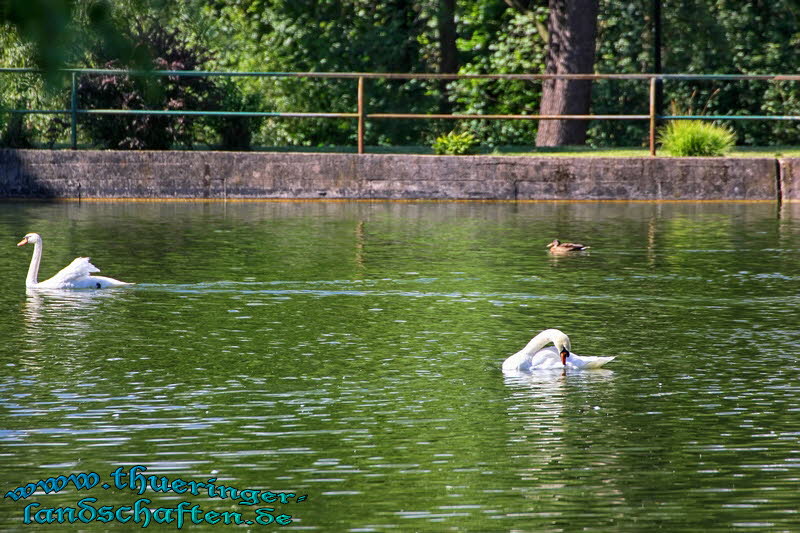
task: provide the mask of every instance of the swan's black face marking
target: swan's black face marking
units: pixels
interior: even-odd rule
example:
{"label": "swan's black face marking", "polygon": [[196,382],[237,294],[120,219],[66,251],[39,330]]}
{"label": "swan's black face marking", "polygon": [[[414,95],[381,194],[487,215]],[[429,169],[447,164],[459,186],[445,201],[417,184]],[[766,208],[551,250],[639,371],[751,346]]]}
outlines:
{"label": "swan's black face marking", "polygon": [[96,284],[96,288],[100,289],[101,287],[101,285],[98,281]]}
{"label": "swan's black face marking", "polygon": [[566,365],[566,360],[569,356],[570,355],[569,351],[564,348],[561,349],[560,355],[562,360],[562,364],[565,365]]}

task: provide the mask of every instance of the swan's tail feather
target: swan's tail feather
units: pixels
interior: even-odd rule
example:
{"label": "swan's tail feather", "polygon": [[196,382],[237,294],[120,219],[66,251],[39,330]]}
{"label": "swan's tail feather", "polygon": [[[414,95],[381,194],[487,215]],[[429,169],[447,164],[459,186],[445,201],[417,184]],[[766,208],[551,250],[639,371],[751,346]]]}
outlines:
{"label": "swan's tail feather", "polygon": [[596,357],[586,362],[586,363],[582,368],[590,369],[594,368],[598,368],[613,360],[617,356],[612,356],[608,357]]}
{"label": "swan's tail feather", "polygon": [[73,261],[74,264],[77,260],[81,260],[81,264],[86,270],[87,274],[90,273],[100,272],[100,269],[91,263],[89,257],[80,257]]}
{"label": "swan's tail feather", "polygon": [[86,287],[91,288],[110,288],[126,286],[132,285],[135,283],[121,281],[116,279],[103,276],[91,276],[86,279]]}

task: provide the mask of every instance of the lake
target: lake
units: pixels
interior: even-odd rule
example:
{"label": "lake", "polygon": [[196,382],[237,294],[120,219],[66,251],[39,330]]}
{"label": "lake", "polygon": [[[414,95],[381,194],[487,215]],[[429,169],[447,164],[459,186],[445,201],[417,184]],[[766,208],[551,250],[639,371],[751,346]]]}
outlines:
{"label": "lake", "polygon": [[[0,203],[0,337],[0,464],[4,498],[0,504],[0,530],[141,528],[146,517],[155,529],[177,529],[179,514],[191,530],[218,530],[225,522],[252,522],[252,528],[323,531],[797,531],[800,477],[800,204],[751,203],[185,202]],[[601,370],[503,376],[501,362],[546,327],[564,330],[577,354],[618,357]],[[30,230],[43,236],[42,280],[80,256],[90,256],[103,274],[137,284],[120,290],[26,293],[25,278],[33,246],[13,246]],[[590,250],[571,256],[550,256],[545,247],[555,237],[590,244]],[[25,484],[78,472],[45,490]]]}

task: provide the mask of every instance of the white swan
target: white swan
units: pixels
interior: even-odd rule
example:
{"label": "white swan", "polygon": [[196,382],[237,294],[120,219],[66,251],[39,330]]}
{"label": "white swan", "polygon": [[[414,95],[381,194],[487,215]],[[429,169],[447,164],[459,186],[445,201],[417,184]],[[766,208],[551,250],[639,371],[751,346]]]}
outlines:
{"label": "white swan", "polygon": [[89,262],[89,257],[79,257],[48,280],[38,282],[38,275],[42,252],[42,240],[40,235],[36,233],[28,233],[16,246],[22,246],[29,243],[34,243],[34,251],[26,279],[26,288],[31,289],[95,289],[125,286],[131,284],[111,278],[102,276],[94,276],[90,274],[101,271]]}
{"label": "white swan", "polygon": [[[569,337],[558,329],[547,329],[537,335],[521,350],[504,361],[501,369],[505,372],[523,372],[541,369],[561,369],[565,368],[582,369],[598,368],[612,360],[616,357],[603,357],[580,356],[571,352],[571,345]],[[544,347],[552,342],[554,346]]]}

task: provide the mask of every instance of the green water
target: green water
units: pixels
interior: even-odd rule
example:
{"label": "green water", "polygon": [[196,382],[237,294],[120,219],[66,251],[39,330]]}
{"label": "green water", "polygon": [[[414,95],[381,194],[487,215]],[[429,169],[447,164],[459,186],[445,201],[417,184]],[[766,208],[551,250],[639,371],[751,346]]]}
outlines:
{"label": "green water", "polygon": [[[2,492],[55,475],[95,471],[106,483],[115,469],[144,465],[148,475],[307,496],[304,502],[240,505],[237,500],[121,488],[64,491],[0,501],[0,529],[140,529],[141,523],[23,525],[24,507],[34,501],[44,508],[75,507],[80,498],[97,497],[96,506],[127,506],[146,496],[154,509],[187,501],[206,510],[238,512],[251,521],[258,507],[293,516],[289,528],[319,531],[791,531],[800,529],[798,489],[800,485],[800,205],[691,203],[264,203],[3,203],[0,210],[0,460]],[[551,326],[567,332],[577,354],[619,356],[605,370],[504,377],[499,365],[541,330]],[[29,230],[43,234],[43,280],[79,255],[89,255],[104,274],[138,284],[125,289],[26,295],[24,280],[32,249],[13,246]],[[556,237],[590,243],[591,251],[572,257],[549,257],[544,246]],[[217,530],[225,525],[188,525],[186,530]],[[149,526],[156,530],[177,530],[174,523]]]}

